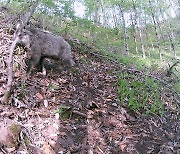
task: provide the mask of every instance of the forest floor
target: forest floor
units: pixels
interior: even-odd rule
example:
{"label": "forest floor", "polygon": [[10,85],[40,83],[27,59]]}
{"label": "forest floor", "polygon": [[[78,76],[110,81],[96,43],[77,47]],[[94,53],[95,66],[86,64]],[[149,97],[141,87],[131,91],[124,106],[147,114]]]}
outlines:
{"label": "forest floor", "polygon": [[[55,154],[53,153],[68,154],[72,153],[79,154],[133,154],[167,154],[180,153],[180,124],[178,114],[180,113],[174,111],[170,106],[163,117],[156,115],[149,115],[129,110],[127,106],[119,103],[117,92],[117,88],[118,78],[116,74],[122,70],[127,71],[125,67],[105,58],[97,53],[83,53],[77,48],[73,48],[73,55],[75,59],[76,65],[71,71],[66,71],[58,72],[56,65],[48,62],[47,76],[43,76],[40,72],[33,72],[33,75],[22,85],[22,77],[25,72],[26,66],[24,62],[25,54],[17,54],[14,56],[15,60],[15,72],[13,84],[13,90],[9,106],[0,104],[0,153],[10,153]],[[8,50],[13,40],[13,36],[8,33],[8,28],[4,27],[0,29],[0,98],[4,95],[7,78],[7,68]],[[172,96],[168,90],[163,92],[168,94],[163,99],[165,104],[179,104],[179,98]],[[5,19],[1,21],[2,25]],[[17,48],[16,53],[20,50]]]}

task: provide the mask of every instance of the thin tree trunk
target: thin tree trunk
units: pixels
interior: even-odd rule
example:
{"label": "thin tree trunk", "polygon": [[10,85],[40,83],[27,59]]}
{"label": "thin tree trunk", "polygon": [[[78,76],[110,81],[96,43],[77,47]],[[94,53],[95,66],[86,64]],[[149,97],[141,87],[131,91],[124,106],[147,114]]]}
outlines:
{"label": "thin tree trunk", "polygon": [[160,37],[160,38],[163,42],[164,45],[165,41],[163,34],[163,31],[159,20],[156,18],[156,22],[159,29]]}
{"label": "thin tree trunk", "polygon": [[[155,51],[153,42],[151,38],[151,35],[152,34],[148,33],[148,29],[146,19],[146,13],[145,16],[144,22],[145,26],[145,31],[148,42],[150,41],[151,46],[153,51]],[[150,58],[151,54],[149,50],[148,51],[149,56]]]}
{"label": "thin tree trunk", "polygon": [[174,59],[178,58],[177,57],[174,43],[174,36],[172,31],[171,28],[172,27],[170,23],[169,23],[168,27],[169,31],[168,34],[171,45],[171,47],[173,51]]}
{"label": "thin tree trunk", "polygon": [[95,23],[99,22],[99,20],[98,16],[99,18],[98,13],[98,0],[94,0],[94,10],[95,8],[94,17],[94,21]]}
{"label": "thin tree trunk", "polygon": [[145,32],[147,40],[148,44],[147,42],[148,45],[147,46],[148,56],[151,57],[150,49],[149,44],[151,45],[153,52],[154,50],[154,46],[152,41],[151,38],[150,34],[148,34],[148,30],[146,26],[145,31]]}
{"label": "thin tree trunk", "polygon": [[[143,41],[141,28],[139,28],[139,32],[140,40],[142,51],[142,57],[145,59],[146,58],[144,46],[144,42]],[[140,22],[139,20],[138,22]]]}
{"label": "thin tree trunk", "polygon": [[114,27],[117,28],[117,21],[116,12],[115,8],[113,8],[114,10],[112,12],[113,17]]}
{"label": "thin tree trunk", "polygon": [[[153,50],[154,52],[154,47],[153,42],[152,42],[150,33],[148,33],[148,29],[146,19],[146,13],[145,15],[144,21],[145,29],[145,33],[147,41],[148,42],[147,45],[148,56],[150,57],[151,55],[150,51],[149,47],[150,49],[149,45],[150,43]],[[144,9],[145,9],[145,8],[144,7]]]}
{"label": "thin tree trunk", "polygon": [[104,22],[103,20],[103,25],[104,27],[108,26],[106,14],[105,12],[103,0],[100,0],[101,10],[102,10],[103,18]]}
{"label": "thin tree trunk", "polygon": [[157,27],[155,16],[153,12],[151,1],[149,0],[150,10],[151,8],[151,13],[153,21],[155,32],[156,37],[157,41],[158,48],[159,52],[159,56],[160,60],[162,60],[162,56],[160,44],[160,39],[157,29],[156,25]]}
{"label": "thin tree trunk", "polygon": [[133,17],[133,11],[131,11],[131,24],[133,28],[133,32],[132,36],[133,34],[135,48],[136,54],[138,54],[137,40],[136,35],[136,30]]}
{"label": "thin tree trunk", "polygon": [[[160,20],[159,20],[159,16],[161,16],[161,11],[160,11],[160,14],[157,15],[158,17],[156,18],[156,22],[159,29],[159,32],[160,32],[160,39],[162,39],[163,40],[163,45],[165,43],[165,40],[163,35],[163,30],[162,31],[161,22],[164,22],[162,21],[160,22]],[[160,6],[160,4],[158,3],[159,2],[159,0],[156,0],[156,3],[157,5]],[[161,10],[159,9],[159,10]]]}
{"label": "thin tree trunk", "polygon": [[[125,47],[127,55],[129,55],[129,48],[127,34],[126,23],[125,22],[124,13],[122,8],[120,4],[118,4],[119,9],[121,13],[121,18],[122,18],[124,33],[124,37]],[[124,2],[123,0],[122,3]]]}
{"label": "thin tree trunk", "polygon": [[180,20],[180,0],[178,0],[178,17]]}
{"label": "thin tree trunk", "polygon": [[[175,60],[177,56],[176,53],[174,42],[174,35],[171,27],[172,27],[170,22],[168,21],[170,20],[166,20],[168,25],[168,32],[167,32],[170,43],[170,52],[172,48],[174,56]],[[162,10],[160,7],[161,16],[163,20],[164,22],[165,20],[165,18]]]}
{"label": "thin tree trunk", "polygon": [[10,48],[10,53],[8,61],[8,75],[7,73],[8,81],[6,87],[6,91],[2,99],[1,103],[4,104],[8,104],[10,96],[11,96],[12,85],[13,79],[13,52],[15,48],[18,41],[18,37],[17,39],[16,37],[12,44]]}
{"label": "thin tree trunk", "polygon": [[140,23],[140,22],[137,11],[136,6],[136,1],[134,0],[132,0],[133,4],[133,8],[135,13],[135,25],[136,25],[139,32],[140,44],[141,42],[142,56],[144,58],[146,58],[144,46],[144,42],[143,41],[141,28],[139,27]]}

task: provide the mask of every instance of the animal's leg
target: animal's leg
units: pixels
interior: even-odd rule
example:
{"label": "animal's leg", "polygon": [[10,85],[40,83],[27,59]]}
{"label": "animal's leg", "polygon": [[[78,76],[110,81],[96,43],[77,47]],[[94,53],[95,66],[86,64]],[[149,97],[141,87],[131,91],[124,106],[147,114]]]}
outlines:
{"label": "animal's leg", "polygon": [[27,75],[28,77],[31,73],[33,68],[35,68],[35,65],[36,67],[38,63],[39,64],[41,57],[41,55],[39,54],[33,54],[30,59],[29,64],[27,70]]}

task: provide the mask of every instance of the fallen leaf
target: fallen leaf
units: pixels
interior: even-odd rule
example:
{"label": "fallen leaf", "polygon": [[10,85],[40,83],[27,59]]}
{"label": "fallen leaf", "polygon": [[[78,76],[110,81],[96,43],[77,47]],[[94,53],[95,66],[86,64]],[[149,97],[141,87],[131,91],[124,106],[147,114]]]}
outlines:
{"label": "fallen leaf", "polygon": [[42,148],[44,154],[56,154],[54,150],[52,148],[48,143],[45,143]]}
{"label": "fallen leaf", "polygon": [[5,91],[6,90],[2,87],[0,87],[0,95],[3,95]]}
{"label": "fallen leaf", "polygon": [[36,93],[36,98],[37,96],[39,100],[43,100],[43,98],[42,94],[38,93]]}
{"label": "fallen leaf", "polygon": [[48,106],[48,101],[46,100],[44,100],[44,105],[46,109]]}
{"label": "fallen leaf", "polygon": [[67,79],[61,79],[60,77],[59,82],[64,84],[67,83]]}

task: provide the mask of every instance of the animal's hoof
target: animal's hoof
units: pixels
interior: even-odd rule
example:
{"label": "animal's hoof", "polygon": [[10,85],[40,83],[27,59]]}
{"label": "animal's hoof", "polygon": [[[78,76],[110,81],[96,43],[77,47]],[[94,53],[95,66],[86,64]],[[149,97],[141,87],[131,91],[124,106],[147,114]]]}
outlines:
{"label": "animal's hoof", "polygon": [[43,66],[42,71],[43,76],[46,76],[47,74],[46,70]]}

